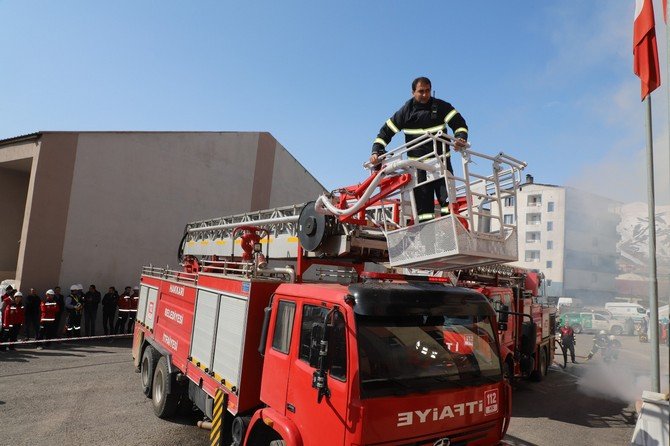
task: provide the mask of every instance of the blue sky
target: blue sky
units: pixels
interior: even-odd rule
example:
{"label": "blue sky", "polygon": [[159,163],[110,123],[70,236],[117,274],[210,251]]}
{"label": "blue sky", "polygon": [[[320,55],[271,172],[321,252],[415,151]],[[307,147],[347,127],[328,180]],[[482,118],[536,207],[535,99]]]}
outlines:
{"label": "blue sky", "polygon": [[[421,74],[431,78],[437,96],[454,104],[467,120],[474,149],[489,153],[504,151],[529,163],[528,171],[541,183],[573,185],[625,200],[644,199],[644,110],[639,99],[639,82],[632,72],[632,26],[634,1],[584,0],[498,2],[410,1],[194,1],[0,1],[0,53],[1,61],[0,139],[41,130],[146,130],[269,131],[329,189],[355,183],[367,176],[361,165],[381,124],[410,96],[410,81]],[[664,87],[653,94],[659,195],[667,200],[668,178],[667,97]],[[665,31],[656,0],[661,68],[665,69]]]}

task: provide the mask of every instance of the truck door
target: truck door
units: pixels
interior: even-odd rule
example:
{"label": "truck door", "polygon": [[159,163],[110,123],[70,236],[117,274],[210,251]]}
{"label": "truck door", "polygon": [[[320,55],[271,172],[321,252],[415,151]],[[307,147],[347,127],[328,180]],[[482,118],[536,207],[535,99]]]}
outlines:
{"label": "truck door", "polygon": [[322,398],[321,403],[317,401],[318,392],[312,385],[312,380],[315,369],[309,363],[312,327],[315,323],[322,323],[331,308],[322,305],[318,302],[302,304],[297,321],[299,325],[299,347],[297,356],[293,357],[289,373],[289,383],[286,404],[286,416],[292,419],[300,429],[305,445],[317,444],[321,446],[344,444],[349,394],[349,380],[347,374],[347,365],[346,324],[345,315],[339,311],[335,311],[328,350],[330,361],[326,380],[330,395]]}
{"label": "truck door", "polygon": [[587,330],[592,330],[594,329],[593,322],[593,315],[589,313],[582,313],[581,315],[582,323],[582,327]]}
{"label": "truck door", "polygon": [[296,350],[296,342],[292,341],[294,337],[294,322],[296,310],[296,302],[279,296],[275,314],[269,328],[270,343],[266,347],[263,370],[263,378],[261,384],[261,400],[278,412],[284,414],[286,410],[286,396],[287,390],[286,385],[290,368],[291,356]]}

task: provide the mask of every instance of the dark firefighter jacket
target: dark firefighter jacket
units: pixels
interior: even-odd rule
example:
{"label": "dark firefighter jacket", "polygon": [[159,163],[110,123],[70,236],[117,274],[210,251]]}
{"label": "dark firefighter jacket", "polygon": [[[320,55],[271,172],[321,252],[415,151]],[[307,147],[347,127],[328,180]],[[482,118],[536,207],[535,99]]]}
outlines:
{"label": "dark firefighter jacket", "polygon": [[[392,117],[385,122],[373,144],[372,153],[383,154],[387,145],[396,133],[403,131],[405,135],[405,141],[409,142],[428,132],[446,131],[447,126],[452,129],[454,136],[466,140],[468,136],[468,128],[465,120],[457,110],[449,103],[432,97],[427,104],[422,104],[412,99],[408,100]],[[432,150],[432,143],[428,142],[408,152],[408,156],[417,157],[427,154]]]}

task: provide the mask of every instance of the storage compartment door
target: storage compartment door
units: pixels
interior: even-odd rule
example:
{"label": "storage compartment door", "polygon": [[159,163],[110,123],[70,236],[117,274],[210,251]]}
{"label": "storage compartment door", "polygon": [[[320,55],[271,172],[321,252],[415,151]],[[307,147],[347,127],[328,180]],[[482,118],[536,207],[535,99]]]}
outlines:
{"label": "storage compartment door", "polygon": [[212,363],[211,361],[213,341],[215,333],[215,327],[219,295],[213,292],[202,290],[198,290],[191,348],[190,355],[194,362],[200,362],[200,369],[211,368]]}
{"label": "storage compartment door", "polygon": [[136,320],[142,323],[146,322],[145,321],[145,314],[147,306],[147,300],[149,287],[141,284],[139,296],[138,307],[136,316]]}
{"label": "storage compartment door", "polygon": [[147,305],[144,324],[152,331],[154,327],[155,316],[157,308],[157,302],[158,290],[154,288],[149,288],[148,290]]}
{"label": "storage compartment door", "polygon": [[246,331],[246,323],[248,302],[246,297],[238,296],[223,295],[218,315],[218,330],[216,341],[213,365],[213,371],[225,380],[228,387],[239,386],[240,378],[242,355],[244,344],[244,335]]}

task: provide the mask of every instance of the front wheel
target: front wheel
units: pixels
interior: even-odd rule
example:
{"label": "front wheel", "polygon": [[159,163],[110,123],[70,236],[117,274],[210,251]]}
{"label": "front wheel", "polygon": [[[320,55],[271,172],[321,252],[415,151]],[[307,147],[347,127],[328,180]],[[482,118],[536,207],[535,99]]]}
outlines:
{"label": "front wheel", "polygon": [[168,373],[167,360],[164,356],[159,359],[154,375],[152,390],[152,405],[156,416],[163,419],[171,417],[175,412],[177,408],[179,400],[178,395],[171,391],[171,375]]}
{"label": "front wheel", "polygon": [[576,334],[578,334],[582,333],[583,330],[581,324],[574,324],[576,325],[572,326],[573,330]]}
{"label": "front wheel", "polygon": [[623,329],[621,326],[617,325],[611,327],[611,334],[616,335],[614,336],[619,336],[623,333]]}
{"label": "front wheel", "polygon": [[149,345],[144,350],[140,366],[141,382],[143,393],[149,398],[151,397],[153,380],[155,370],[158,359],[157,354],[153,347]]}
{"label": "front wheel", "polygon": [[284,440],[274,440],[269,443],[269,446],[286,446],[286,444]]}

